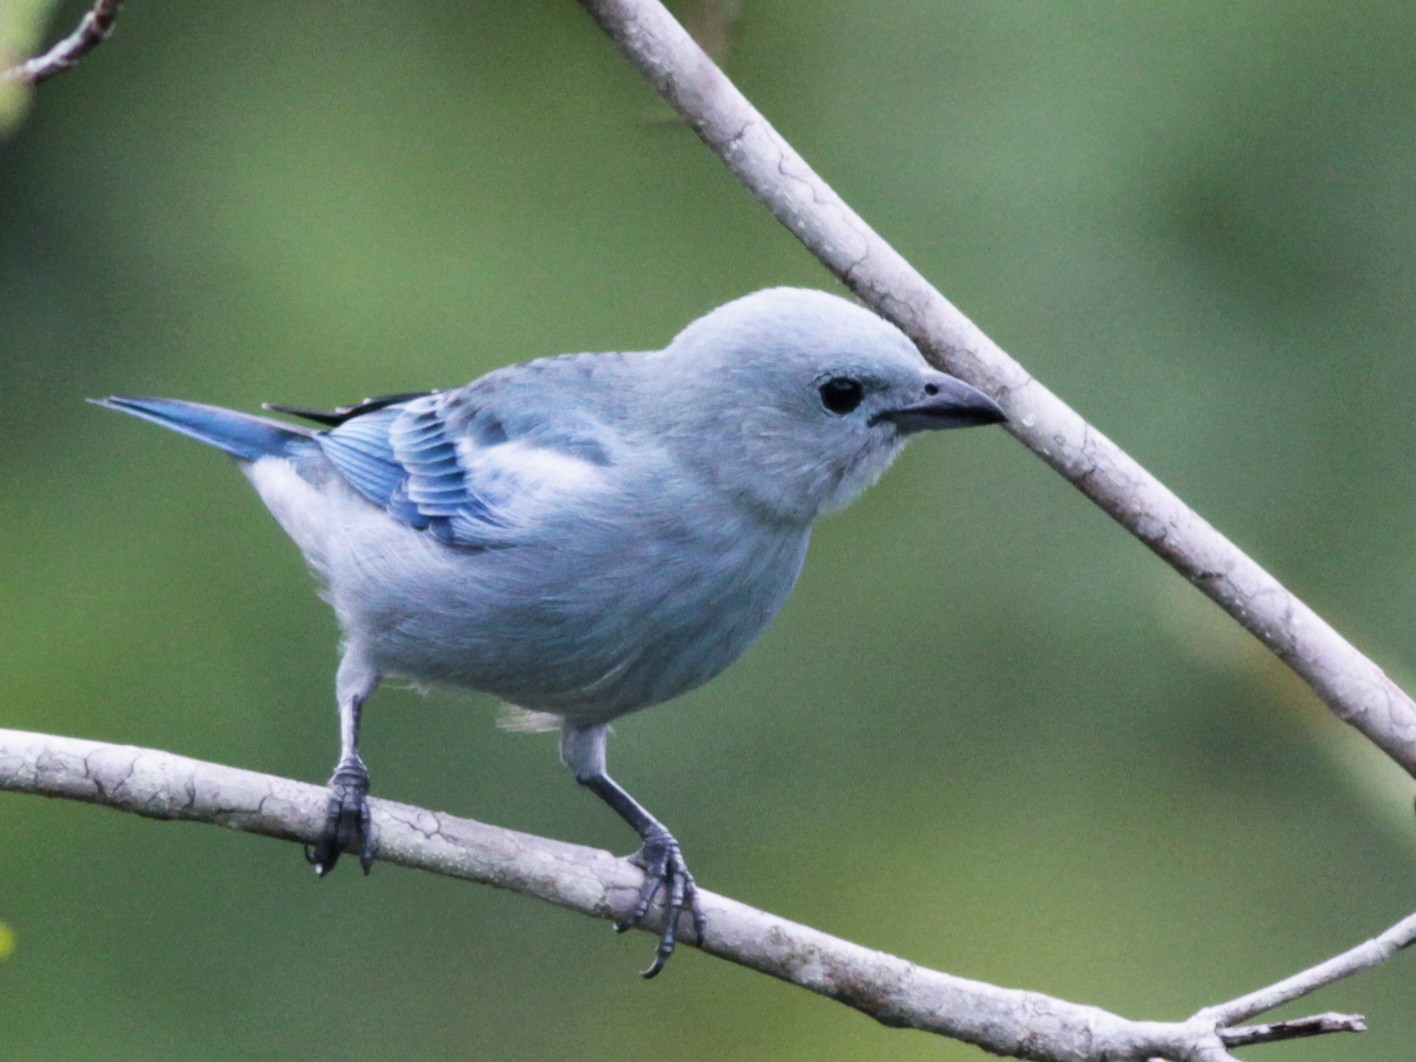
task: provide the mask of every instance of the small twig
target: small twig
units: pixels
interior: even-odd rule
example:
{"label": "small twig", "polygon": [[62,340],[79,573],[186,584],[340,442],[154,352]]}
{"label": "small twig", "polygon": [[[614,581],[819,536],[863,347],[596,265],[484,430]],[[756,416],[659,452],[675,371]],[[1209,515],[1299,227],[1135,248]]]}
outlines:
{"label": "small twig", "polygon": [[1306,995],[1329,984],[1385,962],[1398,952],[1416,941],[1416,913],[1400,921],[1381,934],[1323,962],[1271,985],[1224,1003],[1207,1008],[1198,1014],[1219,1027],[1228,1027]]}
{"label": "small twig", "polygon": [[0,76],[3,80],[34,86],[70,69],[81,59],[110,37],[113,31],[119,8],[124,0],[96,0],[93,7],[86,13],[77,28],[43,54],[6,70]]}
{"label": "small twig", "polygon": [[1221,1031],[1220,1036],[1227,1047],[1240,1047],[1339,1032],[1361,1032],[1367,1030],[1363,1015],[1352,1014],[1326,1013],[1319,1015],[1279,1022],[1230,1028]]}

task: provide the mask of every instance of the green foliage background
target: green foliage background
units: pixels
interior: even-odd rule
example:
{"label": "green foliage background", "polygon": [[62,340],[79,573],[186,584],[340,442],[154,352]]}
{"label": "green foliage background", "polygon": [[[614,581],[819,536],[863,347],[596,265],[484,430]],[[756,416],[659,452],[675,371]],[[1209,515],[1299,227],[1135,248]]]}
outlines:
{"label": "green foliage background", "polygon": [[[298,559],[239,476],[211,451],[82,403],[109,392],[164,393],[250,409],[265,399],[324,405],[389,391],[455,385],[506,362],[567,350],[656,346],[712,305],[764,285],[834,283],[667,112],[573,3],[252,1],[241,5],[129,3],[112,42],[41,92],[0,152],[0,642],[6,667],[0,724],[131,743],[321,781],[333,762],[335,629]],[[725,677],[679,703],[623,721],[611,752],[616,774],[676,830],[705,886],[929,966],[1151,1017],[1175,1017],[1277,978],[1370,935],[1416,906],[1411,783],[1188,586],[1000,430],[923,440],[858,507],[821,525],[800,589],[766,638]],[[1411,678],[1416,361],[1416,8],[1259,0],[1187,3],[748,0],[728,72],[854,205],[1010,351],[1402,679]],[[7,1059],[844,1059],[981,1058],[975,1050],[900,1031],[689,951],[652,985],[637,981],[651,942],[520,898],[384,867],[316,882],[290,845],[15,796],[0,799],[0,917],[16,943],[0,970],[0,1055]],[[480,698],[382,691],[367,716],[365,746],[379,794],[624,852],[633,838],[556,764],[553,738],[503,735]],[[1408,1058],[1416,977],[1409,957],[1295,1008],[1365,1010],[1372,1033],[1254,1051],[1288,1060]],[[51,34],[83,9],[61,4]]]}

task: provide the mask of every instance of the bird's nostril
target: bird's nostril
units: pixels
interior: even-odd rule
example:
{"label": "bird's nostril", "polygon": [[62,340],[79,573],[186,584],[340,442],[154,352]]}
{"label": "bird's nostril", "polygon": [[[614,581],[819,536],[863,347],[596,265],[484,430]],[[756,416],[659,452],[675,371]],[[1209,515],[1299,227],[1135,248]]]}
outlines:
{"label": "bird's nostril", "polygon": [[939,394],[939,386],[934,383],[929,383],[925,385],[924,390],[926,394],[931,396]]}

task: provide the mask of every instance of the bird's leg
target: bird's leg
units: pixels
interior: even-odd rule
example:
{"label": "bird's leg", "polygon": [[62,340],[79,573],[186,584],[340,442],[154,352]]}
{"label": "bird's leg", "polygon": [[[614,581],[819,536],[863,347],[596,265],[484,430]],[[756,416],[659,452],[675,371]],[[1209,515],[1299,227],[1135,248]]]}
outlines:
{"label": "bird's leg", "polygon": [[685,863],[678,840],[664,826],[607,774],[605,767],[605,743],[608,729],[605,725],[579,726],[567,722],[562,733],[562,757],[574,773],[577,781],[601,799],[634,829],[643,841],[643,847],[633,860],[645,870],[645,879],[634,907],[628,916],[616,925],[617,931],[624,932],[638,925],[662,888],[665,894],[665,918],[654,960],[640,975],[648,979],[659,973],[675,949],[680,914],[687,908],[691,916],[695,935],[700,942],[705,932],[705,920],[700,906],[695,882]]}
{"label": "bird's leg", "polygon": [[336,686],[340,727],[340,757],[329,783],[330,792],[325,825],[315,845],[306,847],[305,856],[321,878],[333,869],[341,853],[349,849],[358,851],[362,868],[367,875],[373,862],[373,841],[367,797],[370,785],[369,774],[358,752],[358,733],[362,706],[377,684],[379,677],[352,649],[343,658],[337,675]]}
{"label": "bird's leg", "polygon": [[668,830],[609,776],[602,771],[577,780],[617,812],[641,837],[644,846],[633,860],[644,868],[645,879],[633,911],[615,927],[620,933],[633,928],[642,920],[661,888],[666,891],[664,923],[654,961],[641,974],[648,979],[659,973],[674,951],[680,914],[687,908],[692,916],[695,934],[701,941],[705,927],[694,880],[685,863],[679,843]]}

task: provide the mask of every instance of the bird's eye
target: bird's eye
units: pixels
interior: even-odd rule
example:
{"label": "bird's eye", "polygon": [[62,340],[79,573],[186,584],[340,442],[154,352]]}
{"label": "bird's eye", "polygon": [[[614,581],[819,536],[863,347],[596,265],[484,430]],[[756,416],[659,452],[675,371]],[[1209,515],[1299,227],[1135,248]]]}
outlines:
{"label": "bird's eye", "polygon": [[856,409],[864,399],[864,390],[860,382],[848,377],[832,377],[819,385],[819,391],[823,405],[830,412],[839,415],[845,415]]}

